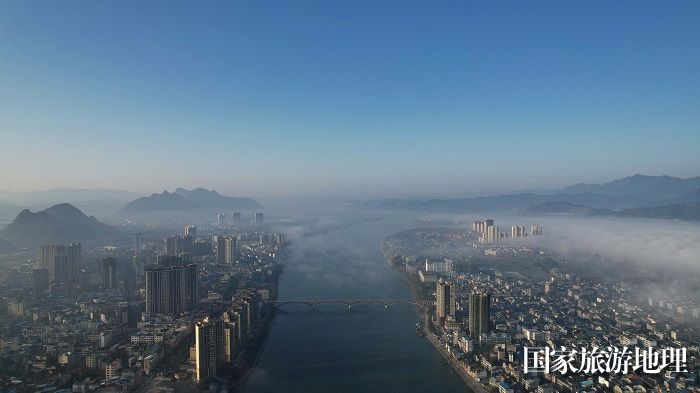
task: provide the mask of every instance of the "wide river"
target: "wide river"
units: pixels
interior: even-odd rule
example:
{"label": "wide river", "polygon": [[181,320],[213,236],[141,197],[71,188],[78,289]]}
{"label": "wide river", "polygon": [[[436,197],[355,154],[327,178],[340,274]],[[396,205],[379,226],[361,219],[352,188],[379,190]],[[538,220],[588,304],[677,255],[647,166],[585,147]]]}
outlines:
{"label": "wide river", "polygon": [[[320,305],[315,311],[304,305],[288,305],[277,315],[257,368],[241,388],[245,393],[281,392],[469,392],[468,388],[442,361],[441,357],[427,341],[416,334],[415,325],[419,318],[415,307],[408,305],[395,305],[386,310],[380,305],[356,305],[349,311],[344,305]],[[383,258],[380,247],[385,236],[412,227],[412,220],[395,217],[378,217],[356,215],[348,218],[321,223],[318,230],[302,235],[288,234],[290,244],[279,286],[279,300],[312,299],[411,299],[410,288]]]}

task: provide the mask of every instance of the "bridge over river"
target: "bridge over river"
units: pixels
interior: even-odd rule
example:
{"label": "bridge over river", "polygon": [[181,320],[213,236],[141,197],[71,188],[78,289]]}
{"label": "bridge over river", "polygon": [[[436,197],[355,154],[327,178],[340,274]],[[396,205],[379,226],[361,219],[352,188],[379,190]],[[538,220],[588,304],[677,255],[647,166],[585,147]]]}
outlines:
{"label": "bridge over river", "polygon": [[266,303],[270,303],[278,307],[291,304],[300,304],[307,305],[314,309],[323,304],[341,304],[347,306],[350,310],[354,305],[361,304],[378,304],[383,306],[388,309],[390,306],[402,304],[408,304],[420,307],[428,307],[434,305],[435,301],[420,301],[406,300],[384,299],[304,299],[302,300],[286,300],[266,301]]}

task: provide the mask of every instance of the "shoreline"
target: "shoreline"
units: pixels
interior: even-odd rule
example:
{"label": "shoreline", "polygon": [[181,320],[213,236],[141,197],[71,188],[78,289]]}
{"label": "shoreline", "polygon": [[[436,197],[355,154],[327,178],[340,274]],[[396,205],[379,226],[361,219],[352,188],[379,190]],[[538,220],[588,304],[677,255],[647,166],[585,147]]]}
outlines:
{"label": "shoreline", "polygon": [[[429,320],[427,311],[419,309],[419,313],[426,324],[424,327],[425,337],[439,354],[447,361],[451,368],[466,384],[469,389],[475,393],[487,393],[486,387],[473,377],[467,373],[465,369],[448,353],[443,348],[432,330],[428,328],[427,324]],[[396,265],[392,262],[393,256],[388,256],[383,243],[380,248],[385,260],[396,273],[408,284],[411,291],[412,300],[423,300],[418,298],[418,291],[417,284],[410,277],[408,272],[399,270]]]}
{"label": "shoreline", "polygon": [[[264,325],[256,328],[264,331],[260,337],[260,341],[255,349],[256,354],[251,364],[244,368],[241,375],[237,375],[236,378],[229,380],[229,388],[233,388],[236,392],[244,388],[244,384],[247,380],[257,369],[269,339],[277,314],[277,310],[272,304],[270,314],[263,321]],[[274,297],[269,300],[276,300],[279,295],[278,290],[280,277],[281,277],[283,273],[282,265],[280,262],[280,270],[278,271],[275,283]]]}
{"label": "shoreline", "polygon": [[257,369],[266,346],[269,339],[269,335],[273,327],[277,311],[273,306],[271,313],[272,313],[267,319],[267,325],[265,327],[263,335],[256,351],[255,357],[252,363],[244,370],[242,375],[239,376],[230,382],[229,388],[233,388],[237,389],[243,388],[244,384],[247,380]]}

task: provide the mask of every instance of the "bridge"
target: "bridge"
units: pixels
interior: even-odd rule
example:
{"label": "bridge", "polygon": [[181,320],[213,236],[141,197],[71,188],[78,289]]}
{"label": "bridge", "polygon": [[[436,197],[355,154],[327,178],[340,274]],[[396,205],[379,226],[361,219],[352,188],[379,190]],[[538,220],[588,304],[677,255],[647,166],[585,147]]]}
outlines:
{"label": "bridge", "polygon": [[274,304],[276,307],[280,307],[284,305],[295,304],[301,304],[309,306],[314,309],[323,304],[340,304],[344,305],[349,309],[358,304],[376,304],[383,305],[387,309],[391,306],[401,304],[408,304],[420,307],[428,307],[434,305],[435,301],[421,301],[405,300],[383,299],[308,299],[304,300],[288,300],[266,301],[266,303]]}

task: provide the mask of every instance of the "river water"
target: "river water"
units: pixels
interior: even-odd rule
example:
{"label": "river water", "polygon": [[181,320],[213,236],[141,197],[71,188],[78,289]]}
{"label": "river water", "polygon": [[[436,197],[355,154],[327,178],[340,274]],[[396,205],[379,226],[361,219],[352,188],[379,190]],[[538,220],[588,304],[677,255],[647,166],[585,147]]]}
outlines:
{"label": "river water", "polygon": [[[327,304],[313,310],[303,305],[287,305],[277,316],[256,370],[243,385],[242,390],[247,393],[282,392],[470,392],[465,384],[444,365],[440,356],[427,341],[416,334],[415,325],[419,318],[416,308],[409,305],[395,305],[386,310],[383,306],[370,304],[356,305],[349,311],[345,306]],[[353,216],[325,223],[325,229],[303,235],[289,234],[290,244],[279,286],[279,300],[316,299],[411,299],[410,288],[384,259],[379,247],[385,236],[411,227],[411,221],[397,217]]]}

